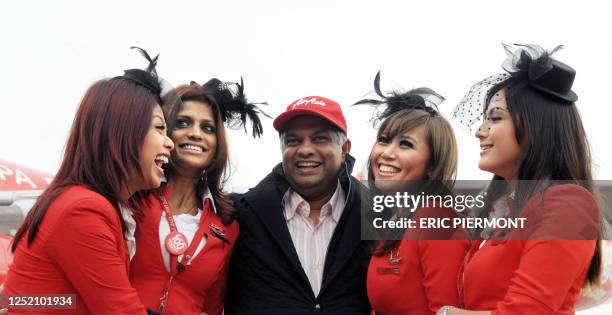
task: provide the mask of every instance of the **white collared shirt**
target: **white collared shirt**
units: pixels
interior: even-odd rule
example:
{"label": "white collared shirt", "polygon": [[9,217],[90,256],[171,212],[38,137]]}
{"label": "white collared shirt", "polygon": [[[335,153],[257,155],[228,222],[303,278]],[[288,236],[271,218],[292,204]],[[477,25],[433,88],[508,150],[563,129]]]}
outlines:
{"label": "white collared shirt", "polygon": [[124,205],[119,204],[120,211],[124,222],[127,229],[127,235],[125,235],[125,240],[129,255],[130,261],[134,257],[136,250],[136,242],[135,238],[136,222],[134,218],[132,209]]}
{"label": "white collared shirt", "polygon": [[[200,226],[200,221],[202,214],[202,209],[198,209],[197,215],[192,215],[188,213],[181,214],[173,216],[178,231],[185,235],[190,246],[196,232]],[[163,260],[167,271],[170,271],[170,255],[165,246],[165,238],[170,232],[169,224],[165,216],[163,214],[160,219],[159,230],[159,239]],[[213,197],[208,187],[207,187],[203,194],[203,204],[206,199],[210,199],[210,201],[214,214],[218,213],[214,204]],[[207,240],[205,235],[196,249],[192,258],[193,260],[201,251],[205,245]]]}
{"label": "white collared shirt", "polygon": [[284,209],[284,214],[289,231],[300,262],[308,278],[315,296],[319,295],[324,269],[326,256],[329,243],[346,204],[346,198],[339,182],[338,182],[336,190],[329,201],[323,205],[320,212],[319,221],[316,227],[309,217],[310,209],[309,203],[302,198],[298,193],[291,189],[286,192],[282,201]]}

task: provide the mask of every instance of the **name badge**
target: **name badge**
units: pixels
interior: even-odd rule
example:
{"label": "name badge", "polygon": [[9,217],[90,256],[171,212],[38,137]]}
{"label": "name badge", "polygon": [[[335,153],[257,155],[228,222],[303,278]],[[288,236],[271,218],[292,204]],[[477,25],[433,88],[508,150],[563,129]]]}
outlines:
{"label": "name badge", "polygon": [[398,275],[400,274],[400,268],[394,267],[395,268],[385,267],[377,267],[376,269],[378,274],[385,275],[391,274]]}

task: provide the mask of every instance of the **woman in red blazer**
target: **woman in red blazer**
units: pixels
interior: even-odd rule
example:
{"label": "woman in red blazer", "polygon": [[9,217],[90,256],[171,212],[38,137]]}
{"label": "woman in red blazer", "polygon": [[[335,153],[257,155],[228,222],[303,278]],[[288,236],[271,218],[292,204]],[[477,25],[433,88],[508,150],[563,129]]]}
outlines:
{"label": "woman in red blazer", "polygon": [[[228,264],[239,229],[230,200],[222,189],[223,177],[228,161],[228,151],[223,122],[233,126],[244,125],[246,117],[251,117],[254,135],[259,136],[262,130],[257,114],[257,107],[247,102],[244,96],[242,84],[229,84],[213,79],[202,86],[194,82],[178,87],[174,92],[182,101],[169,103],[163,107],[169,122],[170,136],[176,144],[168,170],[168,181],[157,195],[150,197],[146,209],[148,215],[138,222],[136,235],[137,251],[131,265],[130,280],[146,307],[159,313],[184,315],[205,313],[209,315],[222,314]],[[237,85],[237,92],[232,92],[230,85]]]}
{"label": "woman in red blazer", "polygon": [[[464,230],[431,230],[410,228],[399,234],[397,238],[381,241],[377,245],[368,268],[367,285],[369,300],[376,314],[434,314],[443,305],[458,305],[456,282],[459,268],[469,246],[468,235]],[[376,75],[375,88],[382,100],[366,100],[358,102],[386,106],[381,115],[375,118],[382,121],[377,136],[377,140],[370,155],[368,171],[368,178],[373,179],[376,188],[390,194],[400,190],[407,185],[422,181],[438,184],[454,180],[457,161],[457,150],[455,138],[451,127],[447,120],[442,117],[434,107],[445,99],[428,88],[419,88],[403,93],[395,93],[387,97],[379,91],[379,74]],[[410,218],[418,222],[422,218],[452,218],[458,215],[452,208],[431,206],[418,209]]]}
{"label": "woman in red blazer", "polygon": [[[550,57],[550,53],[535,45],[514,47],[505,46],[510,57],[503,66],[509,73],[488,78],[473,88],[460,106],[467,106],[472,113],[478,102],[484,103],[485,119],[476,133],[481,145],[480,168],[496,175],[488,188],[485,209],[479,216],[487,218],[525,217],[525,227],[512,229],[483,229],[477,234],[480,239],[474,243],[465,260],[458,285],[461,296],[462,309],[444,306],[439,313],[447,315],[472,314],[575,314],[574,305],[583,286],[595,283],[600,272],[599,228],[601,215],[594,196],[596,192],[591,173],[591,158],[585,134],[575,103],[577,96],[571,89],[575,73],[572,68]],[[464,117],[464,121],[470,121],[472,117]],[[463,109],[459,108],[454,112],[461,113]]]}
{"label": "woman in red blazer", "polygon": [[[145,309],[128,279],[129,257],[124,236],[128,234],[129,226],[122,205],[129,205],[138,210],[138,191],[159,187],[163,173],[162,165],[168,161],[173,144],[166,135],[164,115],[161,108],[160,87],[156,73],[133,69],[126,71],[123,76],[98,81],[89,88],[79,106],[65,149],[63,161],[53,181],[39,198],[16,234],[12,248],[14,253],[3,294],[21,296],[33,294],[61,294],[72,295],[68,308],[58,309],[58,305],[45,308],[35,305],[25,308],[8,304],[10,314],[34,313],[39,314],[146,314]],[[153,69],[154,61],[149,60],[151,64],[149,70]]]}

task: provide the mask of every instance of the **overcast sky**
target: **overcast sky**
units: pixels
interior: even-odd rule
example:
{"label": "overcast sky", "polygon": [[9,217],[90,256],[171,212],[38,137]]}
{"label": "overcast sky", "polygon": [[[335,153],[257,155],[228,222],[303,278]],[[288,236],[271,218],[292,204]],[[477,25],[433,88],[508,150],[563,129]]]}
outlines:
{"label": "overcast sky", "polygon": [[[349,124],[349,137],[353,139],[353,152],[361,169],[374,140],[374,130],[367,121],[371,111],[367,108],[350,108],[351,104],[372,90],[372,81],[377,70],[381,70],[383,89],[429,86],[447,98],[440,109],[448,114],[473,83],[500,70],[504,57],[501,42],[537,43],[550,48],[559,44],[567,45],[556,57],[577,69],[578,73],[574,87],[580,98],[578,104],[584,119],[598,168],[596,172],[599,179],[612,179],[612,169],[606,161],[612,159],[607,128],[610,111],[608,100],[611,45],[606,32],[612,26],[604,8],[570,2],[515,1],[496,7],[489,1],[431,1],[418,4],[405,1],[372,3],[319,1],[296,3],[282,1],[154,3],[150,2],[64,2],[4,1],[0,6],[2,48],[0,54],[1,83],[4,99],[0,104],[0,158],[51,172],[56,171],[75,110],[86,88],[97,79],[120,74],[124,68],[141,67],[146,64],[129,46],[138,45],[160,55],[159,74],[176,85],[193,80],[203,82],[214,76],[228,81],[245,77],[246,93],[252,100],[270,102],[265,110],[275,117],[293,100],[308,95],[322,95],[338,101],[343,105]],[[251,140],[240,131],[230,132],[231,159],[234,171],[231,186],[252,186],[280,159],[278,137],[269,120],[264,120],[265,136],[264,140]],[[476,139],[464,130],[456,128],[461,153],[459,179],[488,178],[488,174],[477,170],[478,148]]]}
{"label": "overcast sky", "polygon": [[[555,56],[578,70],[574,90],[579,96],[578,102],[598,168],[596,172],[597,179],[612,179],[612,150],[610,146],[610,77],[612,54],[610,10],[600,1],[387,1],[166,1],[162,3],[151,1],[28,1],[5,0],[0,3],[0,158],[53,173],[57,168],[75,110],[86,88],[98,79],[121,74],[123,69],[144,66],[145,62],[128,46],[137,45],[160,55],[158,73],[175,85],[195,80],[201,83],[214,76],[224,80],[238,80],[243,75],[249,99],[271,103],[264,110],[275,117],[293,100],[308,95],[326,96],[342,103],[347,118],[358,169],[362,169],[374,141],[374,130],[368,122],[371,111],[366,108],[355,109],[348,106],[371,91],[374,74],[381,69],[383,89],[428,86],[447,98],[440,109],[447,115],[472,84],[487,76],[501,71],[501,64],[505,56],[501,43],[537,43],[548,49],[562,43],[567,46]],[[229,131],[233,176],[228,187],[239,191],[256,184],[281,159],[277,134],[272,127],[272,121],[264,119],[264,139],[252,140],[241,131]],[[491,175],[477,170],[478,145],[474,136],[457,126],[460,154],[459,179],[486,179]]]}
{"label": "overcast sky", "polygon": [[[322,95],[341,102],[347,118],[358,169],[362,169],[374,141],[374,130],[368,122],[370,108],[352,108],[348,106],[371,91],[375,72],[381,69],[383,89],[428,86],[447,98],[440,108],[447,115],[472,84],[489,75],[499,72],[505,56],[501,43],[537,43],[549,49],[561,43],[567,46],[555,56],[578,70],[574,89],[580,97],[578,104],[584,119],[598,169],[596,173],[599,179],[612,179],[609,116],[609,72],[612,68],[609,31],[612,27],[606,8],[590,2],[588,6],[576,1],[506,1],[496,6],[490,1],[431,1],[416,3],[405,1],[268,1],[127,2],[40,1],[3,1],[0,5],[0,83],[3,99],[0,103],[0,158],[51,172],[57,169],[75,110],[86,88],[98,79],[121,74],[123,69],[144,66],[144,60],[128,47],[135,44],[160,55],[158,73],[175,85],[195,80],[201,83],[214,76],[229,81],[244,77],[247,95],[252,100],[270,102],[265,111],[275,117],[294,99],[309,95]],[[252,140],[241,131],[229,131],[233,175],[228,187],[240,190],[255,184],[281,159],[277,135],[269,119],[264,119],[264,139]],[[459,179],[485,179],[491,176],[477,169],[479,147],[473,135],[457,126],[460,154]]]}

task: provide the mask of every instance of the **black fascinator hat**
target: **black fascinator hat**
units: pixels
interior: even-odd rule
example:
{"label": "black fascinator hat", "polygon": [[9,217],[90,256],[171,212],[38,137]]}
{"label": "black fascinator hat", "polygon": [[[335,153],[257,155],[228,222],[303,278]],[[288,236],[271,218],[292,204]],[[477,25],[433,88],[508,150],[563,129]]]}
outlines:
{"label": "black fascinator hat", "polygon": [[481,121],[489,93],[491,89],[509,80],[517,84],[530,86],[548,96],[558,100],[558,104],[563,105],[573,104],[579,97],[571,89],[577,72],[569,66],[553,58],[552,54],[563,48],[562,44],[549,51],[537,45],[533,44],[526,45],[520,44],[509,45],[503,44],[507,57],[501,66],[506,72],[490,76],[472,86],[470,90],[452,112],[453,119],[463,125],[467,126],[470,131]]}
{"label": "black fascinator hat", "polygon": [[371,121],[376,125],[383,121],[388,117],[397,112],[402,110],[409,109],[422,110],[428,112],[432,117],[439,116],[437,106],[446,99],[431,89],[424,87],[420,87],[404,92],[393,91],[386,95],[381,92],[380,85],[380,71],[378,71],[374,81],[374,90],[378,98],[376,99],[363,99],[352,105],[360,105],[367,104],[375,107]]}
{"label": "black fascinator hat", "polygon": [[507,58],[504,62],[502,66],[511,76],[547,94],[568,102],[574,102],[579,98],[571,89],[575,78],[576,72],[573,68],[551,57],[555,52],[563,48],[563,46],[559,45],[549,52],[537,45],[526,45],[516,44],[512,46],[504,44],[504,48],[507,54]]}
{"label": "black fascinator hat", "polygon": [[[257,105],[267,105],[266,102],[253,103],[248,101],[244,92],[244,83],[242,77],[240,83],[232,82],[223,82],[217,78],[213,78],[202,85],[203,90],[208,94],[212,96],[214,104],[218,109],[222,120],[228,128],[235,129],[239,129],[243,128],[248,133],[246,127],[247,119],[251,121],[253,137],[260,137],[263,133],[263,129],[259,115],[260,114],[270,118],[267,114],[260,109]],[[198,84],[192,81],[191,84]]]}
{"label": "black fascinator hat", "polygon": [[124,71],[123,77],[147,89],[153,93],[161,103],[162,87],[166,84],[164,84],[162,79],[158,77],[156,69],[159,54],[152,58],[150,56],[145,50],[139,47],[132,46],[131,49],[136,49],[149,63],[144,70],[140,69],[129,69]]}

